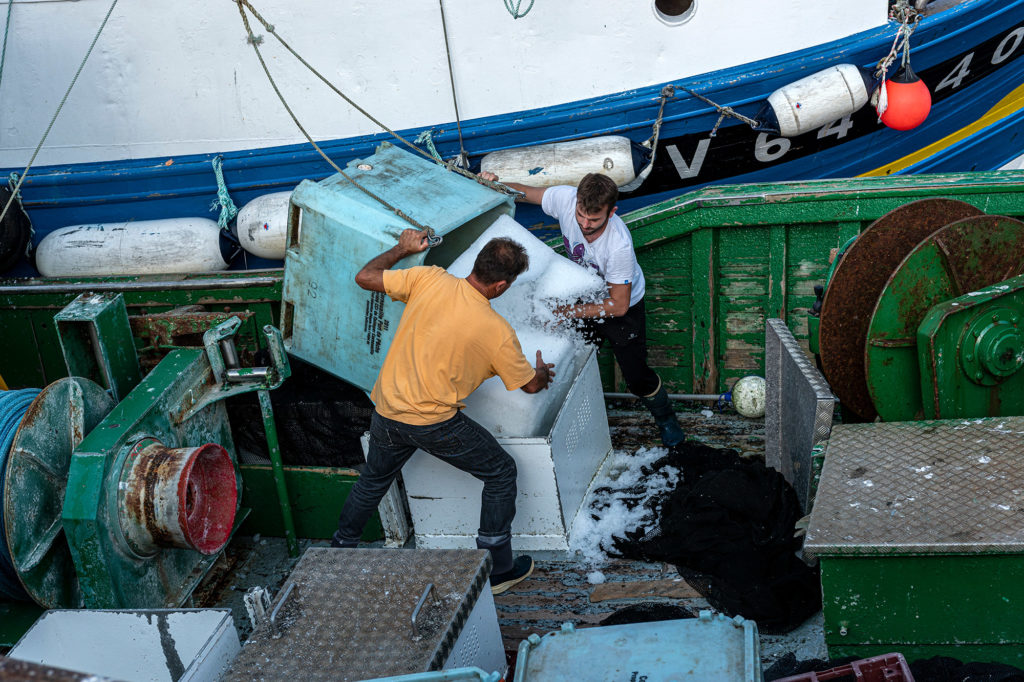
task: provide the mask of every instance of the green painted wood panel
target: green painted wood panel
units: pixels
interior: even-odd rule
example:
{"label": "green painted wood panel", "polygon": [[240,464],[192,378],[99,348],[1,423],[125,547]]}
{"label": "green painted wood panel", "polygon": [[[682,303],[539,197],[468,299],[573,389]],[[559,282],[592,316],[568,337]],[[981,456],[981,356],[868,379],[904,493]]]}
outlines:
{"label": "green painted wood panel", "polygon": [[[348,494],[358,477],[358,471],[343,468],[284,466],[285,480],[289,493],[297,535],[302,538],[329,539],[337,528],[338,517]],[[284,534],[271,467],[267,465],[242,464],[240,468],[243,480],[242,505],[253,509],[241,529],[242,534],[259,534],[281,538]],[[364,531],[363,541],[374,541],[384,537],[379,515],[375,512]]]}

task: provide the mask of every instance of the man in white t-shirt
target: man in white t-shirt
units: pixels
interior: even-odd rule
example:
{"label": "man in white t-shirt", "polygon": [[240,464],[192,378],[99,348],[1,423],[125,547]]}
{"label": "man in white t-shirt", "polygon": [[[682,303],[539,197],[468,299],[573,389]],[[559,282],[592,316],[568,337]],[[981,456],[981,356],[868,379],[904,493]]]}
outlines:
{"label": "man in white t-shirt", "polygon": [[[644,301],[645,282],[643,273],[637,261],[630,232],[623,221],[616,215],[618,188],[607,175],[592,173],[585,176],[577,187],[559,186],[544,188],[505,182],[508,187],[523,193],[522,201],[540,205],[544,213],[559,220],[566,255],[579,265],[592,269],[607,281],[608,294],[604,301],[563,306],[555,311],[570,319],[578,320],[587,338],[599,345],[608,340],[630,391],[641,398],[654,417],[664,444],[670,447],[682,442],[685,438],[660,377],[647,365],[646,320]],[[497,182],[497,175],[481,171],[481,178]]]}

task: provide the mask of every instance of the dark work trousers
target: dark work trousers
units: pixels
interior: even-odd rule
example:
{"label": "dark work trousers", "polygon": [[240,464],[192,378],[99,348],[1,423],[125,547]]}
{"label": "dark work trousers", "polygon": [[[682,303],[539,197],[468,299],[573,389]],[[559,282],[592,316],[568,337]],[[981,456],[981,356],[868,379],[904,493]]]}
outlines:
{"label": "dark work trousers", "polygon": [[600,347],[603,341],[607,339],[630,392],[641,397],[649,396],[659,389],[660,380],[657,374],[647,365],[646,323],[645,302],[642,298],[639,302],[629,308],[625,315],[618,317],[580,320],[578,326],[587,341]]}
{"label": "dark work trousers", "polygon": [[418,448],[470,474],[484,483],[481,499],[479,537],[488,545],[494,545],[509,537],[515,510],[517,468],[514,460],[487,430],[460,412],[442,423],[424,426],[407,424],[386,418],[374,411],[371,421],[367,463],[349,494],[341,512],[336,540],[353,544],[358,541],[366,524],[404,464]]}

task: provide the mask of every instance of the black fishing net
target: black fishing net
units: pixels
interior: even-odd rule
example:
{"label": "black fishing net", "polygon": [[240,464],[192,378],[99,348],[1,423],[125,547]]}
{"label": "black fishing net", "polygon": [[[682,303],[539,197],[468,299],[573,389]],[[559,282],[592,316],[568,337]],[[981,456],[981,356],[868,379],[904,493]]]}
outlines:
{"label": "black fishing net", "polygon": [[778,472],[765,467],[762,462],[742,460],[734,450],[714,448],[695,443],[687,443],[670,450],[668,455],[649,466],[651,473],[669,465],[683,471],[682,479],[672,491],[644,502],[656,513],[655,526],[627,533],[625,538],[614,538],[615,549],[621,557],[674,564],[687,583],[702,594],[714,608],[731,616],[739,615],[756,622],[761,633],[787,633],[821,608],[820,583],[817,569],[809,567],[795,555],[801,544],[794,536],[794,525],[802,515],[795,492]]}
{"label": "black fishing net", "polygon": [[696,617],[690,610],[675,604],[664,602],[643,602],[618,609],[601,620],[599,625],[603,626],[616,625],[684,619],[688,619]]}
{"label": "black fishing net", "polygon": [[[292,376],[279,388],[270,392],[282,458],[285,464],[346,467],[364,463],[359,437],[369,428],[373,405],[363,391],[309,364],[290,357]],[[255,392],[229,398],[226,402],[234,440],[243,462],[256,463],[268,461],[269,456],[261,411]]]}

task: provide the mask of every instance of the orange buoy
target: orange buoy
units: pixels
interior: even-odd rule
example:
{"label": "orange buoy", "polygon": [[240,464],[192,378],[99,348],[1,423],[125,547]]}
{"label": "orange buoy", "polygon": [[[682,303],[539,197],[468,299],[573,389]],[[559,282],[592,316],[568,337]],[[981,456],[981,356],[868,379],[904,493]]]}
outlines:
{"label": "orange buoy", "polygon": [[927,118],[931,105],[931,96],[927,85],[916,75],[908,64],[904,67],[892,78],[886,81],[883,86],[886,90],[887,100],[887,107],[879,116],[882,123],[891,128],[903,131],[915,128]]}

